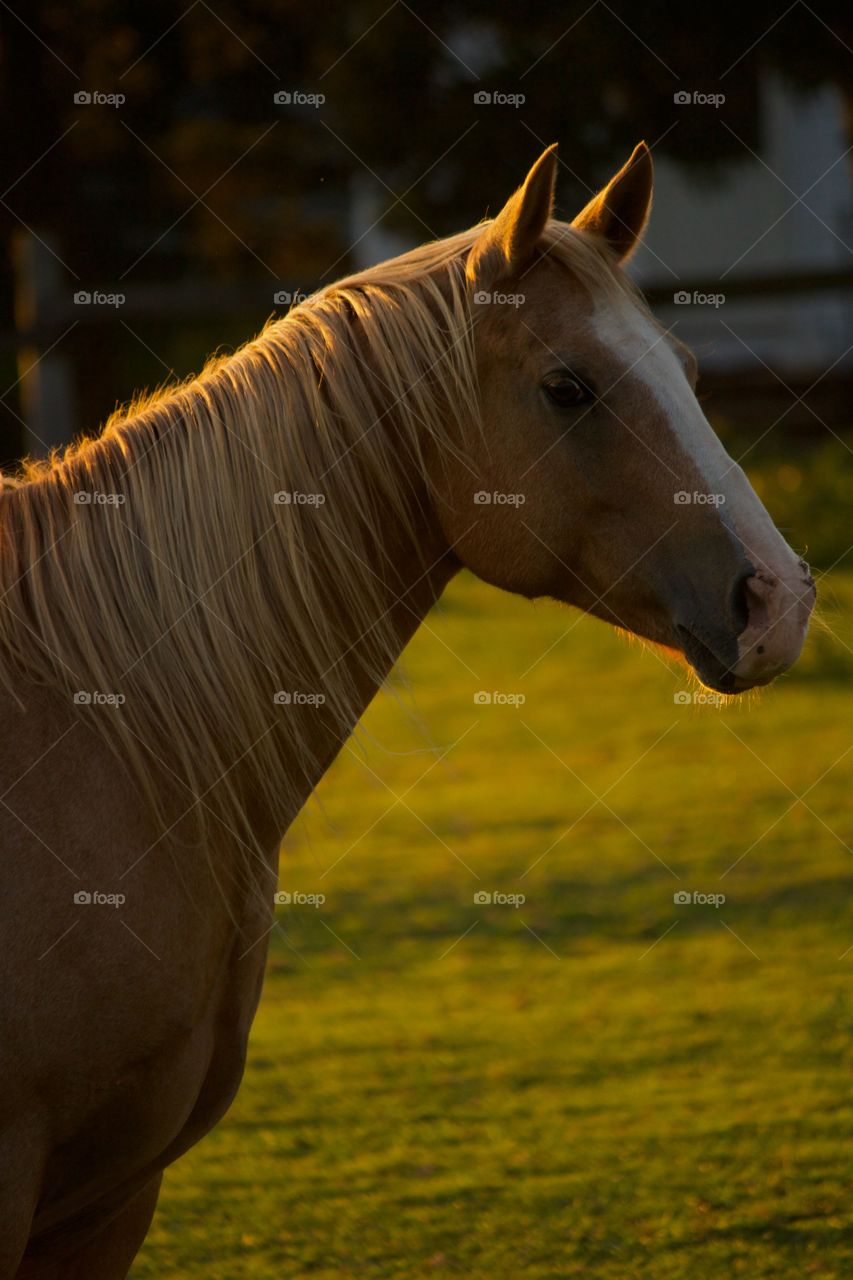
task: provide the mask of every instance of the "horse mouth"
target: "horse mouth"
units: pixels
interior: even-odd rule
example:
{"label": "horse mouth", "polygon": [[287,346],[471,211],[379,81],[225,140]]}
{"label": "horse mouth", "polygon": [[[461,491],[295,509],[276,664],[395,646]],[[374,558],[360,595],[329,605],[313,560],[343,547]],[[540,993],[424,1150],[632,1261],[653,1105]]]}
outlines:
{"label": "horse mouth", "polygon": [[682,653],[696,673],[703,685],[716,692],[728,695],[738,694],[760,685],[770,683],[770,679],[743,680],[732,673],[738,661],[737,641],[733,638],[721,642],[718,649],[711,648],[689,629],[679,625],[676,629]]}

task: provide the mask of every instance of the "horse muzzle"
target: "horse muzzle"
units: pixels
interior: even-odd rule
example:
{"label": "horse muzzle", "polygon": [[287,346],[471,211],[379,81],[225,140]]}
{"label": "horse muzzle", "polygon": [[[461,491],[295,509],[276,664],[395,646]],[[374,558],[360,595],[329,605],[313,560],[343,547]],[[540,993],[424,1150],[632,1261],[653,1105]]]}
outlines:
{"label": "horse muzzle", "polygon": [[680,648],[704,685],[724,694],[735,694],[769,683],[794,664],[802,649],[816,597],[815,584],[804,561],[798,561],[796,573],[787,578],[751,567],[736,580],[730,593],[729,626],[703,620],[700,612],[692,615],[687,626],[676,622],[675,628]]}
{"label": "horse muzzle", "polygon": [[800,655],[816,599],[816,585],[804,561],[798,561],[798,574],[789,580],[760,569],[746,578],[742,585],[746,615],[746,625],[738,637],[738,659],[731,672],[739,689],[768,683],[791,666]]}

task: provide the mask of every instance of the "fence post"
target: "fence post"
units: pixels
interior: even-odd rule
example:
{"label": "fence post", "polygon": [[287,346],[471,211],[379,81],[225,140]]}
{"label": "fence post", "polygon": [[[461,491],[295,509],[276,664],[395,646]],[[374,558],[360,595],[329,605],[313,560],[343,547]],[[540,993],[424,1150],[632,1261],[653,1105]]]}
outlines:
{"label": "fence post", "polygon": [[69,443],[74,432],[73,379],[69,356],[51,345],[59,336],[57,319],[68,312],[68,283],[63,276],[58,260],[45,242],[23,228],[18,228],[12,238],[12,258],[15,282],[15,323],[20,338],[17,359],[20,388],[20,399],[25,425],[24,451],[30,455],[45,455],[51,448]]}

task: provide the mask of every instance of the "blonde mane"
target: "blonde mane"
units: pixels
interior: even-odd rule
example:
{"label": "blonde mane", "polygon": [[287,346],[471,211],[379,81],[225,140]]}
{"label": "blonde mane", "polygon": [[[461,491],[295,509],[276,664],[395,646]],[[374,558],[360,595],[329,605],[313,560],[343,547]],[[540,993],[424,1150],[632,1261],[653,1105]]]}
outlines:
{"label": "blonde mane", "polygon": [[[0,652],[3,681],[13,693],[23,677],[62,691],[105,736],[162,816],[162,795],[173,793],[179,807],[197,806],[206,837],[233,841],[258,854],[246,799],[234,780],[235,761],[251,754],[254,792],[271,813],[294,815],[309,779],[328,762],[311,759],[309,720],[317,706],[296,699],[323,697],[322,709],[343,739],[361,712],[352,669],[379,685],[396,659],[398,641],[387,613],[388,592],[404,591],[396,568],[400,548],[383,546],[379,532],[392,521],[417,550],[420,509],[428,485],[424,447],[457,457],[478,416],[472,312],[465,276],[466,255],[481,228],[473,228],[336,283],[308,299],[228,358],[213,359],[195,379],[136,401],[110,419],[102,432],[24,470],[3,489],[0,553]],[[630,288],[602,251],[583,234],[554,221],[545,232],[545,251],[599,288]]]}

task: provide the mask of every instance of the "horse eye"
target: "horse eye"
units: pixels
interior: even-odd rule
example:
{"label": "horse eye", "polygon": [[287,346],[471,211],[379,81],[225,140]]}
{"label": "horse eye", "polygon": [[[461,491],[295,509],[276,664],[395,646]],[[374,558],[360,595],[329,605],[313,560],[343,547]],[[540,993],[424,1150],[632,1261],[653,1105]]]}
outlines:
{"label": "horse eye", "polygon": [[545,391],[553,403],[560,408],[572,408],[591,402],[594,398],[593,392],[576,376],[566,373],[557,373],[549,376],[544,380],[543,385]]}

